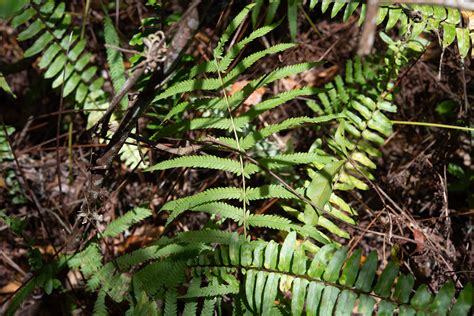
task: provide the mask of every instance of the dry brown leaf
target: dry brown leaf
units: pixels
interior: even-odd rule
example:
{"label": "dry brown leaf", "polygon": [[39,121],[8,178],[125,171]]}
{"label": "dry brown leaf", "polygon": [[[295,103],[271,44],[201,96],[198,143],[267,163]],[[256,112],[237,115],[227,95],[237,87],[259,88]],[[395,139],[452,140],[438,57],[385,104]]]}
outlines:
{"label": "dry brown leaf", "polygon": [[[244,105],[248,105],[248,106],[257,104],[261,102],[264,94],[265,94],[266,90],[264,87],[261,87],[257,89],[244,101]],[[236,82],[231,86],[231,90],[228,95],[232,95],[237,92],[241,90],[248,84],[248,80],[243,80],[241,81]]]}
{"label": "dry brown leaf", "polygon": [[298,81],[296,79],[295,81],[295,76],[289,76],[291,77],[284,78],[280,80],[281,83],[286,91],[292,90],[296,88],[300,88],[300,85]]}
{"label": "dry brown leaf", "polygon": [[20,283],[16,281],[13,281],[9,283],[1,288],[0,289],[0,294],[10,294],[15,292],[19,289],[21,285]]}
{"label": "dry brown leaf", "polygon": [[416,252],[421,253],[424,251],[425,245],[425,236],[423,232],[419,230],[415,229],[414,229],[413,233],[414,237],[414,239],[417,243],[416,250]]}

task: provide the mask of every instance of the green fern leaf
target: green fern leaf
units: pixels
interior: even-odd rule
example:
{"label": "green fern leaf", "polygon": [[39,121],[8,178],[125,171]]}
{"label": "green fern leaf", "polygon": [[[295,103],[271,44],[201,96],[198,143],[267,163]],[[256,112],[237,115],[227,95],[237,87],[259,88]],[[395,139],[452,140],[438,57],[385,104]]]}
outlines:
{"label": "green fern leaf", "polygon": [[309,185],[306,191],[306,195],[322,210],[326,204],[329,200],[331,196],[332,192],[332,185],[333,179],[335,175],[346,161],[338,161],[336,162],[327,164],[322,170],[318,172]]}
{"label": "green fern leaf", "polygon": [[[197,305],[197,300],[189,300],[185,305],[183,312],[183,316],[192,316],[197,315],[197,309],[198,303]],[[190,284],[188,290],[192,290],[199,289],[200,287],[201,281],[199,277],[193,277],[190,282]]]}
{"label": "green fern leaf", "polygon": [[175,244],[171,244],[163,247],[161,246],[151,246],[142,248],[121,256],[117,258],[117,263],[121,270],[125,270],[142,263],[147,261],[161,259],[173,256],[177,257],[181,256],[183,258],[191,257],[195,256],[203,250],[207,248],[200,244],[193,244],[184,246]]}
{"label": "green fern leaf", "polygon": [[472,283],[468,283],[460,293],[456,302],[452,308],[449,314],[450,316],[459,315],[468,315],[470,310],[472,306],[473,296],[473,288]]}
{"label": "green fern leaf", "polygon": [[99,316],[107,316],[108,314],[107,309],[105,304],[106,292],[107,291],[100,289],[97,295],[97,298],[94,305],[94,307],[93,314]]}
{"label": "green fern leaf", "polygon": [[18,34],[17,39],[20,41],[24,41],[29,39],[36,35],[42,30],[46,27],[45,26],[41,21],[42,20],[37,19],[26,29],[20,33]]}
{"label": "green fern leaf", "polygon": [[172,201],[166,203],[160,210],[165,210],[178,212],[182,211],[187,210],[195,206],[208,202],[221,200],[228,199],[237,199],[241,198],[242,192],[242,188],[232,187],[224,187],[220,188],[213,188],[196,194],[192,196],[182,198]]}
{"label": "green fern leaf", "polygon": [[35,289],[37,285],[37,278],[35,277],[31,279],[18,290],[15,294],[11,300],[5,315],[10,316],[14,315],[16,311],[25,300],[32,294]]}
{"label": "green fern leaf", "polygon": [[[226,86],[230,83],[235,81],[242,72],[247,69],[251,66],[257,61],[263,58],[264,56],[277,53],[288,49],[294,46],[294,44],[278,44],[264,50],[254,53],[247,57],[237,64],[235,68],[231,71],[223,78],[224,86]],[[289,73],[286,73],[281,70],[282,74],[277,73],[274,75],[282,77],[270,78],[270,81],[266,82],[266,77],[263,77],[264,83],[260,83],[260,86],[276,80],[280,79],[289,75]],[[308,69],[298,71],[296,67],[295,71],[300,72]]]}
{"label": "green fern leaf", "polygon": [[172,288],[169,288],[166,293],[165,302],[164,315],[167,316],[173,316],[178,314],[177,301],[178,296],[177,293],[176,289]]}
{"label": "green fern leaf", "polygon": [[192,243],[190,244],[198,243],[211,244],[215,243],[220,245],[229,244],[232,233],[219,230],[200,230],[198,231],[190,231],[181,233],[177,235],[177,239],[181,242]]}
{"label": "green fern leaf", "polygon": [[74,256],[68,261],[68,265],[72,268],[80,268],[83,273],[86,277],[91,276],[102,268],[102,257],[99,249],[96,243],[91,244],[82,251]]}
{"label": "green fern leaf", "polygon": [[134,224],[139,222],[148,217],[152,215],[151,211],[147,209],[143,208],[135,208],[125,214],[119,218],[113,221],[108,225],[103,233],[102,232],[103,237],[114,237],[118,235],[128,229]]}
{"label": "green fern leaf", "polygon": [[27,49],[24,54],[25,58],[33,56],[39,53],[43,50],[44,50],[47,45],[54,39],[54,36],[50,33],[46,32],[37,39],[32,46]]}
{"label": "green fern leaf", "polygon": [[161,289],[168,288],[172,288],[182,284],[185,280],[186,263],[182,260],[165,260],[159,262],[153,263],[146,266],[134,274],[134,282],[145,290],[149,295],[153,295]]}
{"label": "green fern leaf", "polygon": [[290,34],[292,41],[296,41],[297,29],[297,25],[298,27],[297,21],[297,17],[299,0],[288,0],[288,8],[287,15]]}
{"label": "green fern leaf", "polygon": [[248,217],[247,222],[248,226],[261,227],[265,227],[279,230],[288,231],[291,227],[291,220],[279,216],[273,215],[253,215],[253,214]]}
{"label": "green fern leaf", "polygon": [[[149,171],[164,170],[172,168],[186,167],[193,168],[202,168],[219,170],[226,171],[240,175],[242,172],[240,164],[237,160],[233,160],[226,158],[222,158],[210,155],[202,156],[195,155],[193,156],[188,156],[180,157],[170,160],[164,161],[146,169],[145,171]],[[257,171],[258,169],[256,165],[248,164],[244,170],[244,174],[247,176]]]}
{"label": "green fern leaf", "polygon": [[156,96],[152,102],[155,103],[160,100],[179,94],[186,92],[189,92],[199,90],[215,90],[221,88],[221,84],[219,79],[195,79],[191,80],[183,81],[174,85],[167,89],[162,93]]}
{"label": "green fern leaf", "polygon": [[203,73],[213,73],[217,72],[217,65],[219,65],[220,70],[224,72],[227,71],[229,66],[234,60],[237,56],[245,47],[248,44],[257,38],[259,38],[267,34],[278,26],[278,24],[271,25],[265,26],[254,31],[247,37],[239,42],[231,48],[224,58],[216,64],[216,60],[205,62],[193,67],[190,72],[189,77],[193,78],[197,75]]}
{"label": "green fern leaf", "polygon": [[260,163],[267,168],[271,170],[279,169],[285,167],[300,164],[310,164],[316,161],[320,160],[321,156],[319,153],[313,152],[296,152],[298,153],[285,154],[277,155],[270,158],[264,158],[260,160]]}
{"label": "green fern leaf", "polygon": [[[240,224],[243,222],[243,209],[223,202],[210,202],[204,204],[198,205],[191,209],[193,211],[198,211],[203,212],[214,215],[219,215],[224,218],[228,218],[233,220]],[[167,225],[171,220],[171,215],[168,220]],[[172,219],[176,218],[173,215]]]}
{"label": "green fern leaf", "polygon": [[30,7],[26,8],[28,9],[23,10],[20,14],[16,16],[12,19],[11,24],[13,28],[17,28],[27,22],[36,15],[36,11],[34,8]]}
{"label": "green fern leaf", "polygon": [[[283,121],[279,123],[270,125],[255,132],[253,132],[246,136],[241,142],[240,146],[242,150],[247,150],[254,146],[257,142],[274,134],[287,129],[294,128],[300,126],[304,124],[315,124],[328,122],[335,119],[344,117],[341,113],[336,115],[329,115],[321,116],[316,118],[302,117],[290,118]],[[233,143],[227,143],[232,146],[236,146],[234,141]]]}
{"label": "green fern leaf", "polygon": [[[120,47],[120,41],[117,33],[109,16],[105,16],[104,23],[104,32],[105,42],[110,46],[106,48],[107,58],[107,62],[109,66],[110,70],[109,71],[115,92],[119,91],[125,83],[125,70],[123,62],[123,57],[121,53],[113,47]],[[124,97],[120,102],[122,109],[126,109],[128,105],[127,99]]]}
{"label": "green fern leaf", "polygon": [[237,294],[239,291],[239,287],[235,285],[211,285],[213,286],[199,288],[191,290],[187,290],[189,291],[184,295],[183,295],[179,297],[185,299],[187,298],[208,297],[220,296],[232,294]]}
{"label": "green fern leaf", "polygon": [[217,46],[214,50],[214,54],[213,54],[215,58],[220,59],[223,55],[223,50],[225,45],[230,38],[230,37],[235,31],[247,16],[250,11],[255,5],[256,4],[249,4],[235,17],[227,27],[224,32],[221,36]]}
{"label": "green fern leaf", "polygon": [[272,198],[289,199],[293,199],[298,197],[280,185],[266,185],[260,187],[252,188],[248,188],[245,196],[247,200],[251,201],[252,200],[268,199]]}

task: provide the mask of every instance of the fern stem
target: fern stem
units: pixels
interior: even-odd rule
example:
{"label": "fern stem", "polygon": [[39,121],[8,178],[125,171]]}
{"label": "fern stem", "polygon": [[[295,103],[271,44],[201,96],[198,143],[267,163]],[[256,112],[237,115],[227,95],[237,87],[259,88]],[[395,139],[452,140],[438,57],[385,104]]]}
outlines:
{"label": "fern stem", "polygon": [[459,126],[442,124],[426,122],[422,122],[404,121],[399,121],[393,120],[391,121],[393,124],[404,125],[425,126],[430,127],[440,128],[453,129],[471,132],[474,132],[474,128],[468,127]]}
{"label": "fern stem", "polygon": [[87,21],[87,16],[89,12],[90,6],[90,0],[87,0],[86,3],[85,8],[84,6],[83,18],[81,30],[81,34],[80,38],[83,39],[85,35],[85,29]]}
{"label": "fern stem", "polygon": [[243,211],[243,222],[244,236],[247,237],[247,217],[246,184],[244,166],[244,161],[241,148],[239,139],[235,125],[230,104],[228,98],[227,93],[225,90],[224,84],[221,73],[218,61],[216,56],[215,60],[218,75],[222,89],[228,112],[229,112],[230,120],[234,137],[237,147],[239,154],[239,159],[242,182],[242,189]]}
{"label": "fern stem", "polygon": [[315,33],[320,37],[322,37],[322,35],[317,28],[304,8],[303,5],[300,4],[300,8],[304,15],[306,19]]}

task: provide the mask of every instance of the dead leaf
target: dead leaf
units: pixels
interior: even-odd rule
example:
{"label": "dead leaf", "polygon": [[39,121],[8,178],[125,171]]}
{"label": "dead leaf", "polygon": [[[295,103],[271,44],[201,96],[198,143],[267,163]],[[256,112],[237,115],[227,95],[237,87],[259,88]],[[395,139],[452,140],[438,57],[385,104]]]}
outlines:
{"label": "dead leaf", "polygon": [[[265,94],[266,90],[264,87],[259,87],[261,88],[258,88],[245,100],[243,104],[248,106],[252,105],[255,105],[261,102],[264,94]],[[240,81],[236,82],[231,86],[231,92],[230,90],[229,95],[233,95],[235,93],[240,91],[247,85],[249,81],[245,80]]]}
{"label": "dead leaf", "polygon": [[419,230],[415,229],[414,229],[413,233],[414,237],[414,239],[417,243],[416,249],[415,251],[419,253],[421,253],[424,251],[425,245],[425,236],[423,232]]}
{"label": "dead leaf", "polygon": [[10,294],[15,292],[19,289],[21,285],[19,282],[15,281],[13,281],[4,286],[5,287],[0,288],[0,294]]}
{"label": "dead leaf", "polygon": [[292,90],[296,88],[300,88],[300,84],[299,83],[295,78],[295,76],[289,76],[291,77],[284,78],[280,80],[281,83],[286,91]]}

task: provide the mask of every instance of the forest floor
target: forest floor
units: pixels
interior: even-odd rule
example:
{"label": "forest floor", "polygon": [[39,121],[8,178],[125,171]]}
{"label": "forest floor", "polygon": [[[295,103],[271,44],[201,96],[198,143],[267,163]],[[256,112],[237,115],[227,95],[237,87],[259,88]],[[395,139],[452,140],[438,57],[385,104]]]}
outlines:
{"label": "forest floor", "polygon": [[[61,94],[41,78],[36,59],[22,59],[23,44],[14,39],[18,31],[10,28],[6,22],[0,20],[0,64],[9,66],[10,71],[4,73],[17,99],[0,92],[0,110],[5,124],[16,128],[10,139],[16,160],[5,161],[0,164],[0,273],[0,304],[10,297],[28,277],[38,260],[51,260],[57,252],[70,242],[71,229],[77,220],[77,213],[86,192],[90,148],[95,146],[86,136],[86,115],[79,110],[68,109],[62,113],[61,131],[57,129],[58,109]],[[427,282],[434,290],[450,276],[462,282],[473,279],[474,257],[472,249],[473,227],[472,142],[468,133],[446,129],[407,125],[395,125],[394,133],[382,146],[383,156],[377,160],[378,167],[370,190],[354,192],[347,195],[359,213],[358,224],[363,230],[351,230],[351,239],[343,242],[352,248],[358,246],[366,250],[377,249],[380,258],[399,260],[403,270],[412,272],[419,280]],[[155,211],[154,217],[111,245],[114,253],[124,253],[149,243],[163,234],[172,235],[176,232],[199,228],[208,220],[205,215],[184,216],[165,230],[166,213],[157,213],[165,201],[227,182],[225,175],[188,171],[163,172],[157,177],[125,165],[116,158],[114,178],[109,181],[104,217],[105,223],[136,206],[146,206]],[[472,81],[474,69],[468,58],[462,70],[454,48],[447,49],[441,61],[441,49],[434,44],[419,60],[402,71],[395,100],[400,110],[391,120],[411,122],[435,122],[454,125],[468,121],[469,106],[474,100]],[[268,58],[253,67],[249,77],[268,72],[277,66],[304,61],[325,60],[311,75],[284,79],[275,83],[273,91],[262,91],[268,95],[303,84],[322,86],[344,70],[345,61],[356,54],[358,28],[355,17],[344,23],[337,20],[330,21],[324,16],[310,16],[319,33],[315,31],[302,14],[299,19],[298,46],[276,58]],[[140,5],[120,10],[119,27],[122,38],[130,38],[139,26],[140,19],[154,14],[147,6]],[[189,50],[199,60],[207,57],[221,27],[216,30],[215,21],[210,21],[200,29]],[[279,135],[283,146],[291,136],[294,148],[307,148],[316,136],[310,132],[302,131],[291,135]],[[293,101],[263,119],[269,122],[307,111],[300,105]],[[99,39],[90,37],[90,47],[95,50],[96,64],[106,68],[105,52],[100,50]],[[102,9],[93,7],[88,33],[93,34],[101,25]],[[282,32],[274,32],[268,39],[270,43],[289,41],[289,36],[282,25]],[[16,229],[10,229],[1,214],[14,215],[18,220]],[[73,299],[79,304],[92,304],[93,300],[77,292]],[[453,100],[454,104],[447,114],[437,105],[447,100]],[[260,207],[263,213],[278,208],[278,200]],[[224,25],[230,14],[239,10],[227,7],[220,25]],[[72,1],[71,10],[82,13],[81,1]],[[259,237],[282,238],[262,229]],[[164,153],[154,152],[151,159],[157,162]],[[78,276],[68,275],[73,288]],[[440,61],[443,65],[438,79]],[[72,122],[72,132],[66,131]]]}

